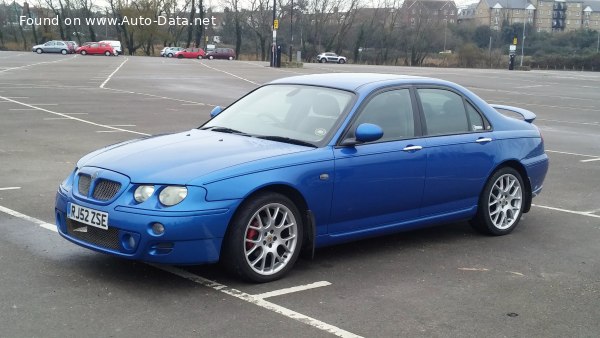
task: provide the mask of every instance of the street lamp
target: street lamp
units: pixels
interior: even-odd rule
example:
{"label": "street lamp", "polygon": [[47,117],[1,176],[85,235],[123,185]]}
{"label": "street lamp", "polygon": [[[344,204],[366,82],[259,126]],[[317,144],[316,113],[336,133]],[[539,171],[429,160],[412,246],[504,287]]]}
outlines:
{"label": "street lamp", "polygon": [[289,56],[289,62],[293,61],[292,60],[293,44],[294,35],[293,37],[293,10],[294,2],[295,1],[291,0],[290,13],[290,37]]}
{"label": "street lamp", "polygon": [[276,67],[276,58],[277,50],[276,39],[276,35],[277,31],[275,26],[276,14],[276,0],[273,0],[273,18],[272,22],[273,26],[273,35],[272,50],[271,63],[271,67]]}
{"label": "street lamp", "polygon": [[523,64],[524,54],[525,32],[526,28],[526,24],[529,18],[532,14],[535,9],[534,5],[529,4],[526,9],[526,14],[523,21],[523,30],[521,48],[521,54],[520,65],[522,68]]}

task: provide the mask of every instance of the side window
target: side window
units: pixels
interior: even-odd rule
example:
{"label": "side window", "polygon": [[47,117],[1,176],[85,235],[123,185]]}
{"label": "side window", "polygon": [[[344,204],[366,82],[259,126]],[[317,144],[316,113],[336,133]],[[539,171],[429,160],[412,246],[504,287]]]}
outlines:
{"label": "side window", "polygon": [[414,137],[414,117],[409,89],[401,89],[399,90],[391,90],[378,94],[369,101],[361,112],[352,129],[353,131],[360,123],[371,123],[380,126],[384,132],[383,137],[378,141],[386,141]]}
{"label": "side window", "polygon": [[467,103],[467,110],[468,118],[470,125],[470,131],[476,131],[487,130],[491,129],[491,128],[488,123],[486,128],[486,124],[481,116],[470,103]]}
{"label": "side window", "polygon": [[[470,124],[463,100],[461,96],[451,91],[440,89],[419,89],[418,91],[423,109],[427,131],[427,135],[433,135],[456,134],[468,132],[473,128]],[[483,127],[483,122],[480,121],[478,125]]]}

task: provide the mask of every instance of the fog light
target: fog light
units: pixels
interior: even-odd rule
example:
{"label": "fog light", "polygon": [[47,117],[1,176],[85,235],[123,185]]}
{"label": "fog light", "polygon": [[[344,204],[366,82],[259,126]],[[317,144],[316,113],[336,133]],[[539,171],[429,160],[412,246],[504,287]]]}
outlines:
{"label": "fog light", "polygon": [[129,236],[128,240],[128,244],[130,247],[131,248],[135,248],[136,242],[133,236]]}
{"label": "fog light", "polygon": [[156,223],[152,224],[152,231],[154,235],[161,235],[163,234],[165,230],[164,225],[163,225],[160,223]]}
{"label": "fog light", "polygon": [[121,241],[122,245],[125,250],[131,251],[135,250],[137,243],[137,239],[135,235],[125,233],[122,237]]}

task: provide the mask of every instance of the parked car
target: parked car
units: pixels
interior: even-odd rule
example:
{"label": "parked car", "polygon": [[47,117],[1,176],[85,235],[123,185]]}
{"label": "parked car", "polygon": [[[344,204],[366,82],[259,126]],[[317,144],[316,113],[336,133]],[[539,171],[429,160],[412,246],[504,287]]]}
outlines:
{"label": "parked car", "polygon": [[185,58],[191,58],[202,59],[205,55],[205,51],[201,48],[188,48],[176,52],[173,56],[180,59]]}
{"label": "parked car", "polygon": [[347,58],[343,56],[340,56],[335,53],[331,52],[328,52],[324,53],[318,54],[316,58],[317,62],[323,63],[328,62],[333,62],[343,64],[347,62]]}
{"label": "parked car", "polygon": [[234,60],[235,58],[235,52],[233,49],[229,48],[217,48],[211,51],[210,51],[206,54],[206,58],[211,59],[209,60],[216,59],[223,59]]}
{"label": "parked car", "polygon": [[165,47],[161,52],[161,56],[168,57],[172,57],[179,51],[181,51],[185,48],[181,47]]}
{"label": "parked car", "polygon": [[98,41],[101,43],[107,43],[111,45],[115,50],[117,54],[115,55],[119,55],[123,54],[122,49],[121,42],[117,40],[104,40],[102,41]]}
{"label": "parked car", "polygon": [[71,54],[76,53],[78,47],[79,47],[77,43],[74,41],[66,41],[67,44],[69,48],[69,51],[67,51]]}
{"label": "parked car", "polygon": [[[252,91],[225,109],[216,106],[211,113],[212,119],[198,128],[183,132],[128,141],[97,150],[79,160],[71,174],[60,184],[56,197],[55,215],[60,235],[80,246],[123,258],[168,264],[200,264],[220,261],[241,278],[256,282],[265,282],[280,278],[292,268],[301,251],[312,253],[315,248],[380,235],[440,224],[469,220],[475,228],[489,235],[506,235],[515,229],[522,215],[530,210],[532,198],[541,192],[549,164],[540,130],[532,123],[536,114],[520,108],[488,104],[469,90],[453,83],[437,79],[383,74],[338,74],[302,75],[275,80]],[[522,120],[502,115],[497,109],[508,110],[521,115]]]}
{"label": "parked car", "polygon": [[98,42],[99,43],[93,43],[81,46],[77,49],[77,53],[84,55],[91,54],[89,55],[98,54],[103,54],[107,56],[118,55],[115,49],[110,44],[106,43],[102,43]]}
{"label": "parked car", "polygon": [[69,54],[69,46],[66,41],[56,40],[52,40],[42,44],[36,45],[32,47],[32,51],[38,54],[47,53],[60,53],[64,55]]}

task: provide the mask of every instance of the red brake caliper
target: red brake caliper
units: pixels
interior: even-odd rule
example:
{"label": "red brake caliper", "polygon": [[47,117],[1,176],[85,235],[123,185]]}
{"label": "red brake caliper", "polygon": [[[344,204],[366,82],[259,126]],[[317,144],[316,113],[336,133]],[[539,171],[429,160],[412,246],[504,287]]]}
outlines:
{"label": "red brake caliper", "polygon": [[[247,232],[246,239],[251,240],[256,240],[256,239],[258,236],[258,231],[252,228],[249,228]],[[255,244],[251,242],[246,242],[246,250],[248,250],[254,247]],[[255,219],[252,223],[252,226],[256,226],[257,225],[257,221]]]}

